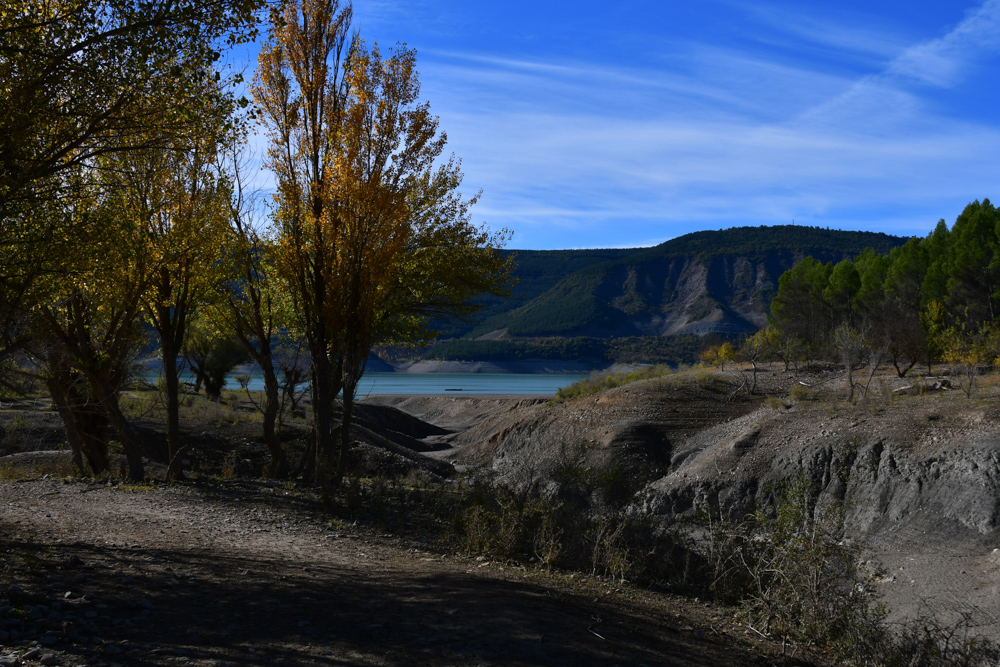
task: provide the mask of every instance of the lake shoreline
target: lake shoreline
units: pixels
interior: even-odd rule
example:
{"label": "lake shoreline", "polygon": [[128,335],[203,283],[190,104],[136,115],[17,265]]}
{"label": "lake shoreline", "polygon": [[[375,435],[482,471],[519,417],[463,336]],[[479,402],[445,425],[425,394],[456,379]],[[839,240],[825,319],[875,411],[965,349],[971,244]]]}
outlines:
{"label": "lake shoreline", "polygon": [[[466,373],[390,372],[368,371],[360,379],[356,388],[356,397],[360,399],[372,395],[435,395],[459,397],[473,395],[510,396],[533,395],[554,396],[561,388],[591,376],[586,373]],[[241,391],[239,382],[247,382],[246,389],[252,392],[264,391],[263,380],[259,373],[248,370],[237,371],[226,377],[224,391]],[[160,380],[160,373],[156,371],[146,371],[144,382],[154,387]],[[185,385],[193,386],[194,378],[188,371],[182,371],[180,378]],[[305,391],[308,383],[303,383],[298,390]]]}
{"label": "lake shoreline", "polygon": [[474,374],[588,374],[605,368],[591,363],[581,362],[535,360],[485,361],[421,360],[410,360],[395,362],[388,362],[374,357],[368,361],[367,371],[388,373],[451,374],[469,373]]}
{"label": "lake shoreline", "polygon": [[[610,365],[576,361],[525,360],[493,361],[411,360],[388,361],[372,356],[367,363],[366,372],[376,373],[427,374],[505,374],[534,375],[589,374],[595,372],[617,371],[619,367],[631,369],[647,364]],[[150,356],[140,360],[137,364],[148,372],[156,372],[162,368],[162,362],[159,356]],[[243,364],[233,369],[233,374],[250,373],[256,368],[250,364]]]}

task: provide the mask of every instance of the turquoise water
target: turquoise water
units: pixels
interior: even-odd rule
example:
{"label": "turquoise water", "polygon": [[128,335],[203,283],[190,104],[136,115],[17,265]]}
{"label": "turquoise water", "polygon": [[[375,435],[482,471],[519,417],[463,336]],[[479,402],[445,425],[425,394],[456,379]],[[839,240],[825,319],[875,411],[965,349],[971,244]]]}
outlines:
{"label": "turquoise water", "polygon": [[[358,398],[370,395],[405,394],[448,395],[481,394],[529,394],[548,395],[555,394],[558,389],[590,376],[585,374],[510,374],[440,373],[366,373],[359,384],[357,394]],[[259,374],[251,374],[250,390],[263,391],[263,380]],[[225,388],[229,390],[239,389],[239,384],[229,376]],[[182,381],[193,382],[193,377],[182,373]],[[156,373],[150,373],[146,378],[155,383]]]}

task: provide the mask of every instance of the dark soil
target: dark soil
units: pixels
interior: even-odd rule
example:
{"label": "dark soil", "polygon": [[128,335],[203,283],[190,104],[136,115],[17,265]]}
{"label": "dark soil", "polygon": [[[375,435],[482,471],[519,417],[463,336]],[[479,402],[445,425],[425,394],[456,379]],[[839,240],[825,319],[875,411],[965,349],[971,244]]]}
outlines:
{"label": "dark soil", "polygon": [[760,665],[781,663],[779,647],[730,622],[706,604],[589,577],[506,566],[449,553],[413,534],[388,534],[330,519],[310,493],[262,483],[220,482],[205,485],[131,486],[81,481],[38,480],[0,483],[0,655],[23,655],[38,643],[35,660],[49,654],[49,664],[238,665]]}

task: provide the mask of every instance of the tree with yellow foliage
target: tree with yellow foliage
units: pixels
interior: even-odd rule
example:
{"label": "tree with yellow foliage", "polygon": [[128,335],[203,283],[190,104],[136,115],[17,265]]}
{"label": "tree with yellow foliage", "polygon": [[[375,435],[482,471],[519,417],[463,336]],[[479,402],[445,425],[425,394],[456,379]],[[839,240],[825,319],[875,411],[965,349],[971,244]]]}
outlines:
{"label": "tree with yellow foliage", "polygon": [[725,364],[733,361],[736,356],[735,350],[729,342],[725,342],[719,345],[710,347],[703,351],[701,355],[702,362],[711,365],[719,366],[720,371],[725,371]]}
{"label": "tree with yellow foliage", "polygon": [[141,444],[119,404],[119,392],[144,338],[140,325],[143,299],[151,284],[152,255],[145,228],[138,223],[130,202],[107,171],[101,181],[87,181],[84,173],[75,187],[85,188],[88,194],[78,193],[66,202],[51,205],[49,215],[61,217],[59,226],[67,236],[66,250],[59,256],[60,269],[39,277],[35,282],[32,336],[27,348],[43,367],[41,372],[62,418],[75,461],[81,468],[84,457],[95,475],[108,470],[107,443],[102,433],[104,424],[112,425],[125,453],[129,477],[138,481],[144,477]]}
{"label": "tree with yellow foliage", "polygon": [[267,163],[277,180],[275,223],[278,239],[276,266],[295,310],[297,325],[307,343],[311,362],[315,450],[320,458],[333,459],[334,399],[341,389],[337,365],[338,334],[343,318],[333,298],[332,273],[338,247],[341,223],[331,182],[347,90],[340,64],[350,46],[348,36],[352,13],[350,5],[342,8],[336,0],[292,0],[271,11],[269,41],[262,46],[252,91],[271,139]]}
{"label": "tree with yellow foliage", "polygon": [[[479,290],[502,292],[508,283],[509,265],[495,250],[503,239],[469,223],[467,202],[456,191],[462,177],[456,160],[434,168],[447,141],[426,103],[420,103],[414,51],[401,47],[383,57],[377,46],[369,48],[356,36],[348,38],[352,10],[333,0],[292,0],[272,15],[270,41],[263,49],[253,91],[273,140],[268,161],[277,178],[277,270],[287,285],[310,352],[316,449],[319,463],[336,466],[335,479],[339,479],[349,441],[354,393],[374,343],[402,343],[431,334],[430,317],[469,310],[469,298]],[[343,390],[339,451],[334,451],[335,396]]]}
{"label": "tree with yellow foliage", "polygon": [[507,262],[496,253],[504,235],[493,235],[470,224],[468,209],[475,200],[465,201],[457,191],[463,177],[456,159],[434,168],[447,142],[427,104],[418,102],[419,88],[414,51],[400,47],[384,57],[376,44],[369,48],[356,39],[345,72],[350,93],[344,108],[337,162],[333,182],[342,224],[334,275],[343,327],[339,360],[343,403],[337,475],[341,475],[350,438],[350,427],[354,396],[372,347],[378,343],[405,344],[434,335],[428,328],[429,318],[469,310],[471,298],[482,292],[502,293],[507,285]]}
{"label": "tree with yellow foliage", "polygon": [[145,229],[152,251],[150,289],[145,293],[143,303],[146,314],[159,339],[167,397],[168,480],[181,476],[184,446],[181,441],[179,418],[179,357],[192,319],[199,308],[214,296],[214,288],[226,266],[221,261],[229,229],[227,217],[229,186],[213,169],[216,146],[209,140],[197,145],[130,154],[126,160],[130,196],[134,199],[139,224]]}
{"label": "tree with yellow foliage", "polygon": [[948,327],[937,332],[936,341],[942,351],[942,359],[953,366],[953,372],[959,380],[960,385],[967,398],[970,398],[975,389],[980,370],[984,366],[997,364],[1000,353],[1000,325],[994,322],[985,323],[977,330],[969,331],[962,327]]}

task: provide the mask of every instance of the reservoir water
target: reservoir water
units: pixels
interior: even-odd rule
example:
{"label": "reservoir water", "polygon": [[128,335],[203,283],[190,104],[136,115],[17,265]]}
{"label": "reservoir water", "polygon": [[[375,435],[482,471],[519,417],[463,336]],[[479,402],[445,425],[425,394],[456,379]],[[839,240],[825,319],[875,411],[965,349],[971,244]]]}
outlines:
{"label": "reservoir water", "polygon": [[[498,394],[525,394],[548,395],[555,394],[557,390],[589,376],[585,374],[527,374],[431,373],[382,373],[374,372],[363,375],[356,394],[359,399],[371,395],[406,394],[441,395]],[[263,391],[263,380],[259,374],[252,374],[248,388],[253,391]],[[225,390],[239,390],[239,385],[232,375],[226,379]],[[192,376],[182,372],[182,382],[193,382]],[[147,378],[151,383],[156,381],[157,373],[148,373]]]}

